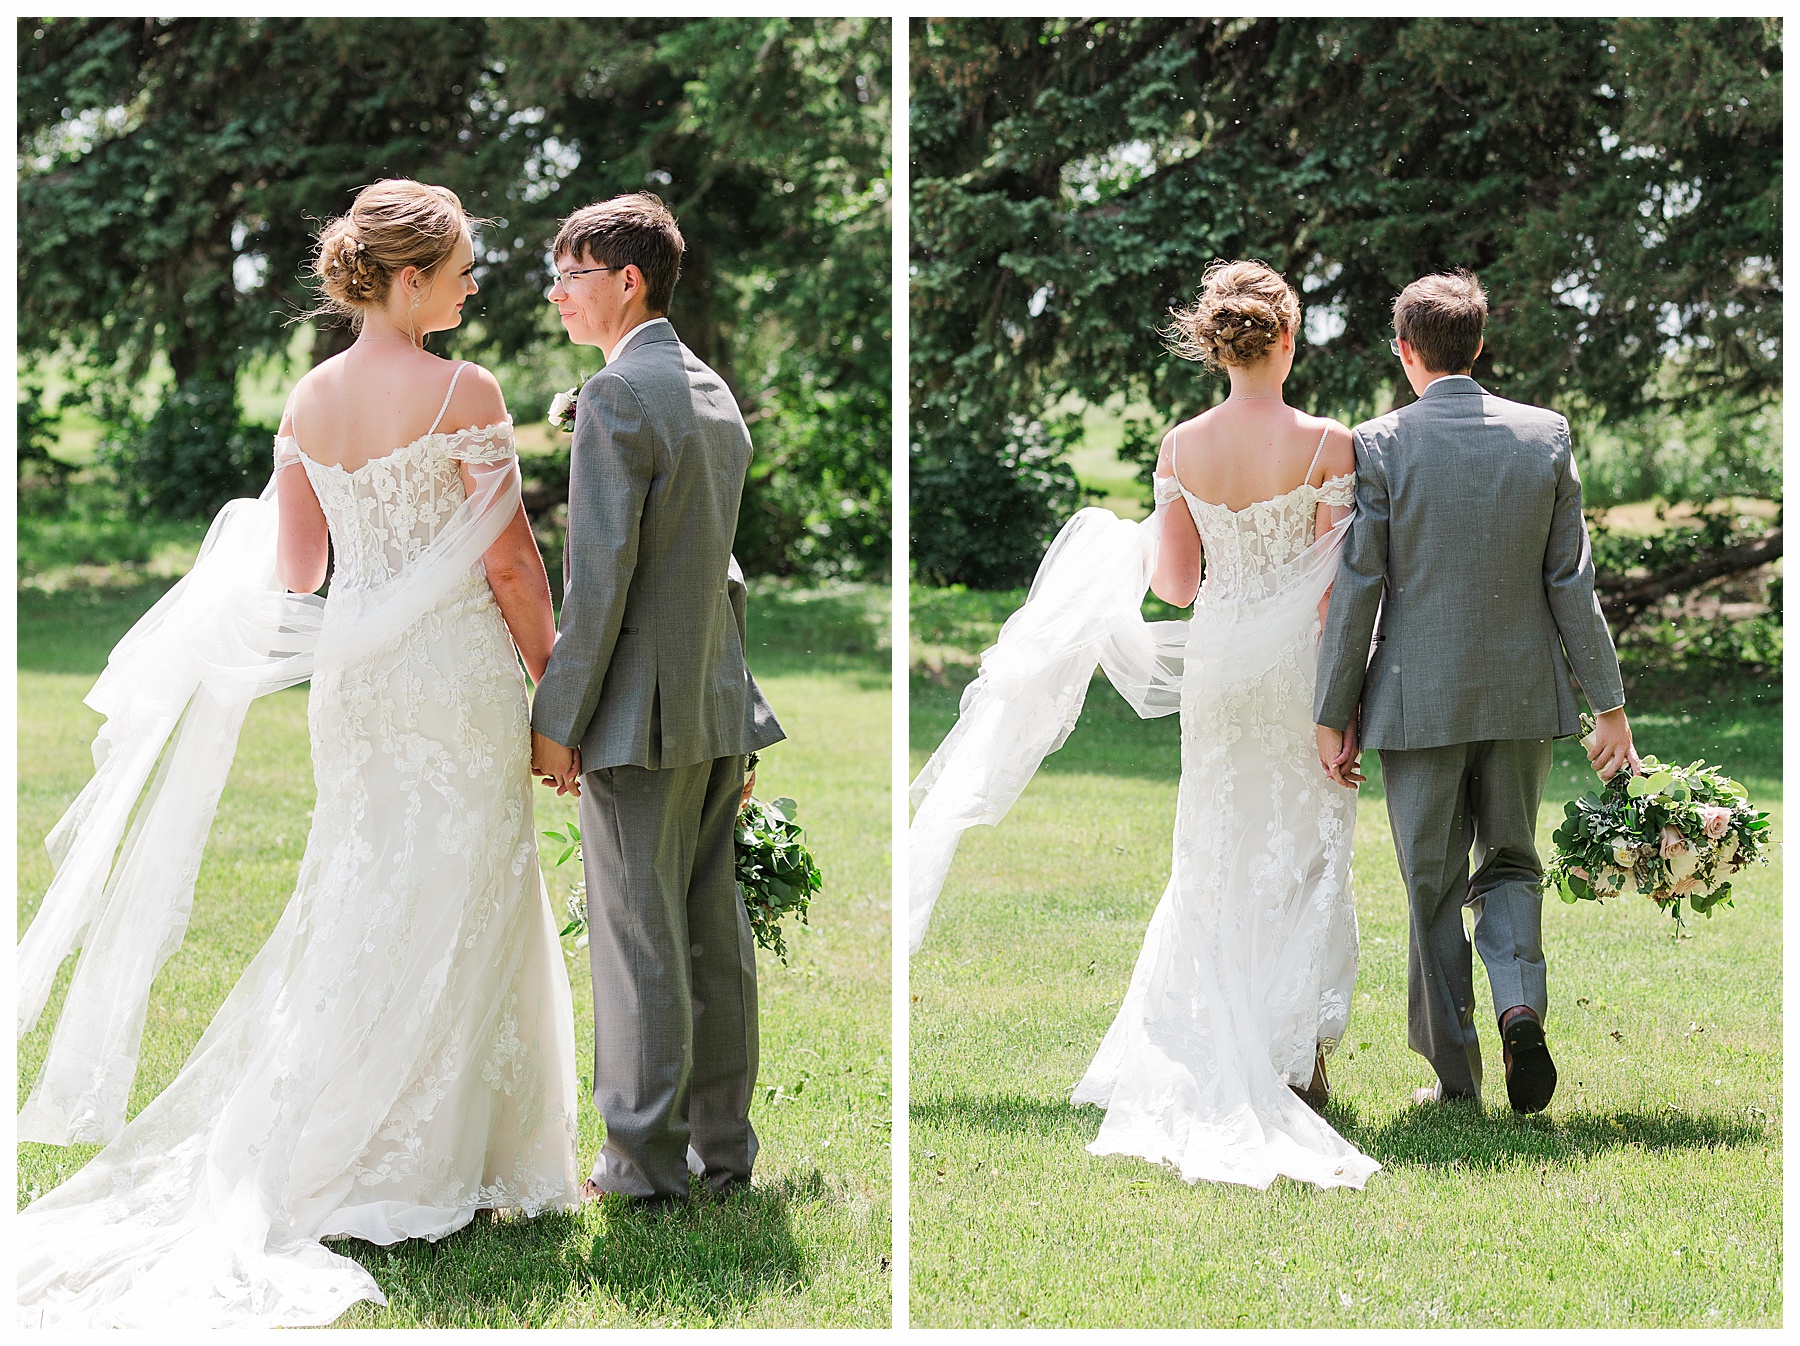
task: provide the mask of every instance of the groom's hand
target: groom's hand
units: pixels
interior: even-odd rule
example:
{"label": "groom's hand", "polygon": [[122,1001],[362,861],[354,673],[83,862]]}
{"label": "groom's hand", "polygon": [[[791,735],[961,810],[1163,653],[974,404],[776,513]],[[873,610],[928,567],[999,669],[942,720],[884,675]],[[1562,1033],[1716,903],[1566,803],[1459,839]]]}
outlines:
{"label": "groom's hand", "polygon": [[558,795],[571,794],[578,798],[580,794],[580,764],[579,749],[567,747],[556,742],[534,729],[532,733],[532,748],[531,769],[544,785],[556,787]]}
{"label": "groom's hand", "polygon": [[1632,735],[1624,708],[1620,707],[1595,716],[1595,730],[1582,740],[1591,765],[1603,781],[1608,781],[1628,765],[1633,773],[1641,771],[1642,765],[1633,745]]}

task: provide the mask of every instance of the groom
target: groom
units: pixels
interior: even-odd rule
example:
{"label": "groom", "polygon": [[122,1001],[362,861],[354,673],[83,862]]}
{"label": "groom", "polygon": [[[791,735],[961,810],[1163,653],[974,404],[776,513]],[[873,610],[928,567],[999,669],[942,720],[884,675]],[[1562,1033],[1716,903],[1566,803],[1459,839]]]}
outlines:
{"label": "groom", "polygon": [[1321,643],[1315,707],[1320,764],[1341,784],[1353,784],[1358,745],[1380,751],[1390,823],[1412,910],[1408,962],[1409,1045],[1430,1062],[1439,1078],[1414,1099],[1479,1098],[1482,1077],[1465,906],[1474,911],[1474,942],[1487,972],[1500,1029],[1509,1102],[1520,1113],[1540,1112],[1550,1102],[1557,1076],[1545,1039],[1546,971],[1540,938],[1542,868],[1535,844],[1536,815],[1551,762],[1551,740],[1579,730],[1571,673],[1598,717],[1588,758],[1603,779],[1636,762],[1616,654],[1594,593],[1594,574],[1567,422],[1554,412],[1492,396],[1469,373],[1482,345],[1487,299],[1474,275],[1461,271],[1415,280],[1394,303],[1395,349],[1418,401],[1355,428],[1357,514],[1343,551]]}
{"label": "groom", "polygon": [[747,754],[785,737],[745,666],[742,587],[730,550],[752,447],[738,406],[722,379],[681,343],[666,317],[685,245],[674,218],[659,198],[646,192],[583,207],[564,221],[551,249],[557,276],[549,294],[572,341],[603,350],[607,363],[579,392],[572,443],[564,596],[556,642],[532,709],[533,772],[579,798],[595,1019],[594,1099],[606,1123],[606,1142],[584,1191],[664,1205],[687,1197],[691,1170],[717,1192],[748,1184],[758,1145],[748,1115],[759,1055],[754,942],[735,884],[734,832]]}

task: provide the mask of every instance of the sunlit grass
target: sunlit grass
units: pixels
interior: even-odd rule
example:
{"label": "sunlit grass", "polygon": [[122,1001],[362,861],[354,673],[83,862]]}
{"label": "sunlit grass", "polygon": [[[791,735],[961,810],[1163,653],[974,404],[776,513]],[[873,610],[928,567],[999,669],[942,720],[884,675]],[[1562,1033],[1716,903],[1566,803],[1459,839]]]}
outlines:
{"label": "sunlit grass", "polygon": [[[1431,1072],[1405,1045],[1405,910],[1377,771],[1359,803],[1354,876],[1363,948],[1349,1037],[1332,1064],[1332,1123],[1385,1166],[1364,1191],[1322,1191],[1283,1180],[1268,1191],[1182,1182],[1173,1172],[1128,1158],[1087,1155],[1102,1114],[1067,1101],[1119,1004],[1167,868],[1178,769],[1175,721],[1139,722],[1105,686],[1095,686],[1081,724],[999,826],[967,833],[911,979],[912,1322],[918,1326],[1346,1327],[1775,1326],[1781,1322],[1781,857],[1746,874],[1735,904],[1675,943],[1668,920],[1645,903],[1545,907],[1550,1039],[1563,1079],[1549,1112],[1523,1119],[1506,1108],[1496,1031],[1483,1020],[1489,1110],[1419,1111],[1409,1095]],[[1780,702],[1744,691],[1644,710],[1634,721],[1640,747],[1677,761],[1702,756],[1732,771],[1781,825]],[[912,681],[912,750],[915,769],[952,722],[965,671]],[[1562,743],[1539,824],[1544,845],[1565,801],[1595,780]]]}

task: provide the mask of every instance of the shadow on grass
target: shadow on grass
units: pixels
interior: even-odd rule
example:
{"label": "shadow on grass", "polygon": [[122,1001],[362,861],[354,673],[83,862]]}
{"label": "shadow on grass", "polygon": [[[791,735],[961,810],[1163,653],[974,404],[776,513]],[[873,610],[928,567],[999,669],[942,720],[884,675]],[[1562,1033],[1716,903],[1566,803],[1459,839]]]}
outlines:
{"label": "shadow on grass", "polygon": [[[1689,1114],[1676,1111],[1518,1115],[1503,1106],[1482,1110],[1462,1104],[1412,1108],[1378,1123],[1364,1124],[1354,1103],[1339,1097],[1327,1107],[1326,1118],[1343,1137],[1387,1166],[1497,1168],[1528,1160],[1567,1164],[1623,1148],[1664,1151],[1734,1148],[1767,1141],[1767,1127],[1741,1117],[1712,1113]],[[999,1134],[1064,1137],[1085,1146],[1098,1132],[1103,1113],[1097,1108],[1006,1093],[916,1101],[910,1111],[914,1122]]]}
{"label": "shadow on grass", "polygon": [[961,1095],[910,1104],[910,1115],[914,1122],[1001,1134],[1022,1134],[1071,1137],[1084,1146],[1097,1135],[1103,1114],[1097,1107],[1071,1105],[1067,1100],[1048,1101],[1009,1093],[974,1096]]}
{"label": "shadow on grass", "polygon": [[1561,1164],[1576,1163],[1607,1152],[1629,1148],[1658,1152],[1739,1148],[1767,1140],[1766,1127],[1740,1116],[1675,1111],[1598,1113],[1581,1111],[1520,1116],[1502,1104],[1481,1109],[1463,1103],[1411,1108],[1374,1125],[1360,1122],[1353,1104],[1333,1102],[1325,1116],[1348,1141],[1387,1165],[1432,1168],[1499,1168],[1524,1160]]}
{"label": "shadow on grass", "polygon": [[[810,1256],[795,1237],[791,1210],[830,1199],[821,1173],[815,1169],[766,1187],[753,1187],[722,1198],[700,1195],[674,1209],[647,1210],[610,1197],[595,1211],[552,1213],[531,1220],[479,1221],[435,1245],[418,1239],[384,1249],[355,1241],[332,1245],[367,1268],[387,1293],[394,1310],[425,1326],[507,1325],[542,1322],[568,1300],[596,1293],[650,1324],[718,1324],[771,1295],[786,1296],[801,1290],[815,1273]],[[371,1325],[380,1311],[361,1305]]]}
{"label": "shadow on grass", "polygon": [[20,671],[65,674],[98,675],[105,667],[109,652],[118,640],[174,583],[165,579],[127,587],[75,588],[53,595],[23,588],[17,595],[17,660]]}
{"label": "shadow on grass", "polygon": [[748,662],[756,676],[826,675],[853,679],[861,690],[886,690],[889,685],[887,592],[885,586],[837,584],[808,589],[774,582],[752,582],[747,619],[749,637]]}

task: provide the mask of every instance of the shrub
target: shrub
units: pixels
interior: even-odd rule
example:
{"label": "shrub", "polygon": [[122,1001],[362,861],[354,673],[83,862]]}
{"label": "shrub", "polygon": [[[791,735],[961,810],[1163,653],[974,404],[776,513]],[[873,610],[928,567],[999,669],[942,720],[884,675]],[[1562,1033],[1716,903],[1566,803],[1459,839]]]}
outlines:
{"label": "shrub", "polygon": [[98,456],[114,470],[121,488],[133,506],[171,519],[209,516],[231,497],[256,494],[272,468],[272,440],[276,427],[243,422],[234,382],[197,378],[172,389],[148,419],[114,408]]}
{"label": "shrub", "polygon": [[996,445],[974,444],[974,434],[959,426],[958,443],[947,436],[929,443],[914,442],[911,449],[912,563],[916,575],[930,584],[962,584],[977,589],[1006,589],[1028,584],[1056,531],[1088,496],[1065,457],[1066,445],[1080,434],[1079,418],[1069,417],[1047,427],[1042,421],[1013,415]]}

